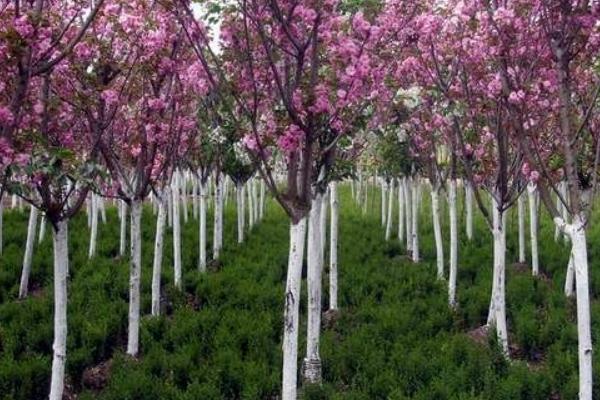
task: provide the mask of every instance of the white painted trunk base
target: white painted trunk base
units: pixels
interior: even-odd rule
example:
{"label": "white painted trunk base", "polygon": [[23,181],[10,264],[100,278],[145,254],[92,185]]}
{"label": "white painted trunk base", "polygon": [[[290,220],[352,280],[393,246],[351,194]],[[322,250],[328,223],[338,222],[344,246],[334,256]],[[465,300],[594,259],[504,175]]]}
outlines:
{"label": "white painted trunk base", "polygon": [[458,238],[457,193],[457,181],[451,178],[449,186],[449,208],[450,230],[450,261],[448,285],[449,297],[449,305],[453,308],[457,306],[456,291],[457,286],[458,264]]}
{"label": "white painted trunk base", "polygon": [[299,316],[300,294],[302,267],[304,254],[304,247],[306,236],[306,217],[296,224],[291,224],[290,229],[290,242],[286,288],[285,298],[284,319],[283,342],[282,400],[297,400],[297,367]]}
{"label": "white painted trunk base", "polygon": [[22,272],[19,290],[19,298],[22,299],[28,296],[28,286],[32,263],[34,244],[36,236],[36,226],[39,212],[37,208],[32,205],[30,208],[27,236],[22,268]]}
{"label": "white painted trunk base", "polygon": [[54,269],[54,331],[53,354],[51,381],[49,400],[62,400],[64,385],[64,374],[66,361],[67,341],[67,282],[68,260],[68,221],[59,221],[53,233]]}
{"label": "white painted trunk base", "polygon": [[164,193],[159,197],[161,197],[158,202],[158,211],[156,227],[154,251],[153,268],[152,282],[151,313],[154,317],[160,315],[161,280],[163,254],[164,238],[166,219],[166,202],[164,198],[165,194]]}
{"label": "white painted trunk base", "polygon": [[337,182],[330,182],[330,205],[331,209],[330,230],[330,251],[329,290],[330,310],[338,310],[338,236],[339,206]]}
{"label": "white painted trunk base", "polygon": [[130,226],[131,232],[130,236],[131,248],[130,271],[129,294],[128,332],[127,354],[135,358],[139,351],[139,337],[140,315],[140,293],[141,271],[141,224],[142,204],[141,200],[134,199],[131,204],[131,222]]}

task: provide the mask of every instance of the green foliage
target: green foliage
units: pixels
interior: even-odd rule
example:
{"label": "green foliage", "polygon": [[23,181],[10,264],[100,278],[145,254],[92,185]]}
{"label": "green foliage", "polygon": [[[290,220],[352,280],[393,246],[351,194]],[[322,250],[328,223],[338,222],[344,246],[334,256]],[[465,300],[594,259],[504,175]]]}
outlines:
{"label": "green foliage", "polygon": [[[354,207],[347,188],[342,186],[340,233],[340,317],[332,328],[323,330],[321,345],[324,385],[303,388],[304,399],[377,399],[546,400],[555,395],[568,399],[577,397],[577,342],[574,307],[561,293],[569,248],[552,242],[553,228],[547,215],[541,215],[540,240],[541,264],[549,279],[539,280],[508,265],[507,300],[511,340],[520,350],[519,358],[509,363],[501,356],[494,342],[477,344],[464,333],[485,323],[491,287],[491,238],[481,218],[476,218],[476,234],[472,243],[461,237],[458,288],[459,308],[455,313],[447,308],[446,284],[435,279],[435,254],[428,201],[422,201],[421,232],[423,264],[414,265],[404,259],[402,244],[384,241],[378,213],[380,208],[378,191],[371,194],[366,218]],[[282,211],[270,204],[265,222],[255,228],[244,245],[237,246],[234,203],[227,208],[222,271],[204,274],[196,272],[198,229],[194,219],[182,227],[183,242],[184,294],[173,287],[171,234],[167,232],[163,273],[164,316],[149,318],[154,219],[149,209],[143,214],[141,356],[135,361],[124,355],[127,322],[128,260],[118,258],[118,226],[115,209],[108,209],[109,224],[100,224],[98,258],[87,260],[88,231],[84,215],[78,215],[70,225],[69,326],[67,376],[82,400],[165,399],[272,399],[280,392],[282,305],[287,263],[288,225]],[[52,336],[52,256],[50,235],[36,248],[31,282],[35,293],[25,301],[16,300],[27,218],[24,213],[6,211],[4,223],[5,250],[0,260],[0,400],[40,399],[47,396],[50,372]],[[83,386],[83,370],[109,359],[113,360],[109,383],[100,393]],[[593,334],[600,335],[600,276],[596,275],[599,249],[590,247]],[[508,260],[516,260],[516,217],[511,213],[508,219]],[[591,224],[590,243],[600,241],[600,228]],[[305,324],[301,325],[299,358],[303,357]],[[301,302],[303,321],[305,317],[306,298],[304,290]],[[448,225],[444,219],[444,237],[448,238]],[[600,398],[600,387],[595,386],[595,397]],[[600,375],[596,370],[594,380],[600,383]],[[325,283],[324,302],[328,301]]]}

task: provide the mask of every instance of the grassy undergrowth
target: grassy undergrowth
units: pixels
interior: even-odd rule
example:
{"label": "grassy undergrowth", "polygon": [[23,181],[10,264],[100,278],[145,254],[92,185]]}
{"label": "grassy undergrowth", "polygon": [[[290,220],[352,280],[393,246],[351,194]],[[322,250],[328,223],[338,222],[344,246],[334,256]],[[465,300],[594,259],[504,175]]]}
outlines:
{"label": "grassy undergrowth", "polygon": [[[481,218],[476,218],[475,238],[471,243],[460,237],[458,310],[452,313],[447,306],[445,282],[436,282],[434,246],[427,193],[423,194],[421,224],[422,263],[416,266],[403,257],[403,246],[396,241],[385,243],[380,222],[378,196],[370,196],[373,203],[365,216],[354,206],[348,188],[343,189],[340,228],[340,317],[332,328],[324,330],[321,345],[324,385],[303,390],[306,399],[577,399],[577,342],[574,305],[561,294],[568,256],[568,245],[553,242],[553,228],[547,215],[542,212],[540,234],[540,262],[548,278],[538,279],[509,266],[507,293],[509,327],[519,358],[511,362],[505,361],[492,342],[477,345],[466,333],[485,322],[491,286],[491,237]],[[159,318],[143,317],[140,359],[131,360],[124,356],[127,323],[128,263],[117,256],[119,239],[116,210],[108,210],[109,223],[100,226],[97,258],[87,260],[88,232],[84,215],[79,215],[70,225],[71,281],[69,287],[69,327],[67,371],[70,390],[85,400],[180,399],[273,399],[279,394],[281,358],[282,304],[287,260],[288,224],[280,209],[271,202],[264,222],[255,228],[241,247],[235,243],[235,212],[231,203],[225,214],[225,247],[220,271],[203,274],[196,272],[198,224],[192,219],[183,229],[184,294],[173,289],[172,268],[163,268],[166,315]],[[32,295],[25,301],[16,300],[27,222],[27,213],[7,211],[4,228],[5,248],[0,260],[0,399],[45,399],[49,385],[52,344],[52,254],[50,235],[36,248],[31,283]],[[597,272],[600,230],[594,222],[588,235],[593,304],[592,317],[594,340],[600,332],[600,276]],[[143,242],[142,309],[145,316],[149,314],[154,219],[148,209],[143,216]],[[85,386],[84,370],[112,359],[108,383],[101,391]],[[516,217],[509,217],[509,264],[516,259]],[[167,234],[164,265],[171,266],[172,244]],[[596,385],[594,398],[600,398],[600,387]],[[327,304],[326,276],[323,301]],[[306,345],[301,338],[300,358]],[[445,217],[444,238],[449,236]],[[595,372],[595,382],[600,382],[600,374]],[[305,314],[305,292],[301,307]]]}

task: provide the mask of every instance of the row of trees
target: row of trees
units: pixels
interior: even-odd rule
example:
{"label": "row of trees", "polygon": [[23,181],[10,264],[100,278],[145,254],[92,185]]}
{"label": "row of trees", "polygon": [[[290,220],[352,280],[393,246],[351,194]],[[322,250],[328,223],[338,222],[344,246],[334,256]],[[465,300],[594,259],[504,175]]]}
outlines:
{"label": "row of trees", "polygon": [[[212,4],[209,8],[221,21],[220,50],[211,49],[212,33],[186,0],[159,2],[108,0],[77,2],[3,0],[0,10],[0,145],[3,190],[17,194],[42,211],[54,230],[55,270],[55,337],[51,399],[61,399],[66,351],[66,312],[68,265],[67,222],[81,208],[90,192],[121,200],[129,208],[131,231],[130,303],[127,354],[138,355],[142,204],[152,194],[158,205],[155,272],[160,279],[162,238],[167,213],[179,214],[183,170],[193,173],[200,197],[199,213],[205,215],[208,178],[213,174],[215,191],[215,235],[213,257],[221,250],[223,173],[229,174],[238,189],[256,172],[290,218],[290,248],[284,312],[282,398],[296,399],[301,268],[308,230],[308,346],[302,374],[310,382],[320,381],[319,335],[321,322],[322,205],[328,186],[335,198],[335,181],[347,176],[348,164],[377,144],[374,137],[383,135],[386,158],[400,155],[405,164],[384,168],[386,173],[406,176],[399,188],[406,214],[407,247],[416,263],[419,259],[417,214],[421,175],[432,184],[433,219],[440,277],[444,275],[439,214],[439,191],[447,186],[451,225],[449,304],[455,307],[458,260],[457,179],[466,181],[468,205],[474,198],[494,237],[494,277],[488,324],[495,328],[503,348],[508,349],[505,300],[505,214],[528,187],[553,215],[557,228],[570,237],[573,244],[571,268],[576,287],[579,342],[580,399],[591,399],[591,341],[585,228],[589,211],[589,189],[594,187],[600,154],[595,107],[600,91],[596,66],[600,41],[598,4],[587,1],[502,1],[498,0],[347,2],[332,0],[238,0],[229,5]],[[200,217],[200,269],[206,268],[206,218]],[[181,256],[174,247],[176,287],[181,285]],[[179,241],[180,218],[173,218],[174,243]],[[482,190],[492,194],[491,210],[483,201]],[[240,218],[239,240],[243,240],[243,222]],[[558,194],[560,211],[550,193]]]}

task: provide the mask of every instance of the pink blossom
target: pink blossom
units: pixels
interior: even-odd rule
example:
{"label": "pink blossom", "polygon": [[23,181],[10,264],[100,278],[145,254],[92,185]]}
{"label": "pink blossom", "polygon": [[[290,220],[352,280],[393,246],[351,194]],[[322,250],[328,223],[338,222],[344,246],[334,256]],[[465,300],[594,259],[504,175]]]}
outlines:
{"label": "pink blossom", "polygon": [[13,123],[14,121],[14,117],[12,113],[9,109],[9,108],[4,106],[0,106],[0,124],[3,125],[9,125]]}

